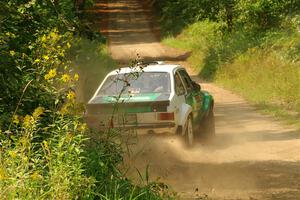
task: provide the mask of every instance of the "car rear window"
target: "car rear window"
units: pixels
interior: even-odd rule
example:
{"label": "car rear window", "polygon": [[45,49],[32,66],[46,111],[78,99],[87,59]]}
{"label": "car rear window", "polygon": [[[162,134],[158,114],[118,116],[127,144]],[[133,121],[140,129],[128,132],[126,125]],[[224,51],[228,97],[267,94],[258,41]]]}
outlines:
{"label": "car rear window", "polygon": [[141,72],[143,73],[120,74],[116,75],[112,75],[107,78],[105,82],[102,86],[97,95],[119,95],[120,93],[125,94],[131,94],[154,93],[170,93],[171,91],[170,81],[170,77],[168,73],[164,72]]}

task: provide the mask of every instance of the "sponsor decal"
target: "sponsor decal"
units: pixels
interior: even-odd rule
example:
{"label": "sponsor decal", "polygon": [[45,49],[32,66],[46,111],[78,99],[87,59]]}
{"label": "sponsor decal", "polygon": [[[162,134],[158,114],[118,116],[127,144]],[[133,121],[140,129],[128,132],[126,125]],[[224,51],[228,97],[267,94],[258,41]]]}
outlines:
{"label": "sponsor decal", "polygon": [[[119,102],[143,102],[154,101],[162,94],[160,93],[148,93],[146,94],[140,94],[124,95],[120,97]],[[104,96],[103,99],[103,103],[113,103],[117,101],[117,98],[113,96]]]}
{"label": "sponsor decal", "polygon": [[[156,112],[166,112],[167,108],[169,104],[169,98],[170,94],[162,93],[148,93],[146,94],[138,94],[124,95],[120,98],[118,102],[117,109],[119,113],[135,113]],[[117,98],[114,96],[97,96],[87,106],[90,113],[96,114],[111,113],[114,108],[116,101],[117,103]]]}

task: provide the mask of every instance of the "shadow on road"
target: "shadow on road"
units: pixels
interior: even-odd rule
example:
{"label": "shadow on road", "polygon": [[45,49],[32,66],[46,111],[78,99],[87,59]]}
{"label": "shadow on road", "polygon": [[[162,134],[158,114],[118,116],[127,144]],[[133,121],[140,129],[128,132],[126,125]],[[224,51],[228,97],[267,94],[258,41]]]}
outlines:
{"label": "shadow on road", "polygon": [[110,44],[117,45],[137,44],[154,43],[159,41],[159,35],[160,29],[156,19],[152,12],[151,8],[146,8],[140,3],[134,0],[120,1],[116,2],[112,1],[102,0],[98,1],[94,8],[88,11],[95,14],[95,24],[107,24],[107,26],[102,28],[101,32],[109,37]]}

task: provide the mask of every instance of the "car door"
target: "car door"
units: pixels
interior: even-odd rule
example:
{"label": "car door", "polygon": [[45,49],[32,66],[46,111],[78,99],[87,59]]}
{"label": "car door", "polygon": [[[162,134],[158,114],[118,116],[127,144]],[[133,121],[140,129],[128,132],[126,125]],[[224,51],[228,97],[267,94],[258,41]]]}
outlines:
{"label": "car door", "polygon": [[194,120],[200,119],[202,114],[202,110],[201,110],[203,102],[203,96],[202,92],[198,89],[195,88],[193,82],[190,77],[184,69],[182,69],[178,71],[181,78],[185,87],[186,91],[185,97],[186,103],[190,105],[192,107]]}
{"label": "car door", "polygon": [[174,74],[174,86],[175,94],[173,100],[174,101],[173,103],[176,116],[177,123],[180,125],[184,125],[185,121],[184,119],[185,117],[186,111],[184,106],[182,106],[186,104],[185,96],[186,92],[183,82],[177,70]]}

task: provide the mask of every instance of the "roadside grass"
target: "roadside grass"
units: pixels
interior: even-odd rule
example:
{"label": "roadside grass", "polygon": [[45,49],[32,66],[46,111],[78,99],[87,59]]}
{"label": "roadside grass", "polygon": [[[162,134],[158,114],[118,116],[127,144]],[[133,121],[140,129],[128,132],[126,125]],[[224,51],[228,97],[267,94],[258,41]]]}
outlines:
{"label": "roadside grass", "polygon": [[221,32],[222,25],[216,22],[204,21],[200,21],[186,27],[177,37],[169,36],[161,41],[167,45],[173,47],[192,51],[192,56],[187,60],[203,79],[214,82],[241,95],[258,108],[261,112],[269,114],[290,124],[296,125],[300,129],[299,115],[300,111],[300,67],[299,56],[300,34],[296,29],[274,30],[259,33],[251,32],[245,32],[241,30],[236,30],[231,33]]}
{"label": "roadside grass", "polygon": [[218,84],[224,87],[232,90],[243,96],[264,113],[270,114],[279,119],[283,119],[290,124],[293,124],[300,128],[299,118],[300,104],[300,67],[299,63],[292,63],[278,58],[276,54],[265,49],[256,49],[254,48],[241,55],[232,62],[232,63],[221,66],[214,81]]}
{"label": "roadside grass", "polygon": [[255,104],[256,108],[261,112],[264,114],[270,115],[280,120],[284,120],[287,124],[296,126],[299,130],[300,128],[300,122],[299,120],[300,116],[299,112],[297,112],[285,109],[276,105],[267,104],[263,103],[259,103],[261,104]]}

